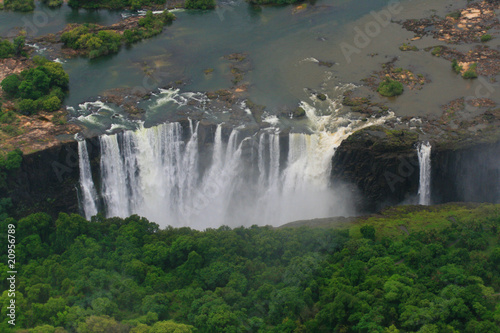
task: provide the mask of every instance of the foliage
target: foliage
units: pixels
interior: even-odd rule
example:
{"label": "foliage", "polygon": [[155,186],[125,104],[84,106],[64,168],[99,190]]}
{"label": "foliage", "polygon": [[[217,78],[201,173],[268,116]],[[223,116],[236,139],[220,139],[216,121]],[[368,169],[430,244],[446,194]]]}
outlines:
{"label": "foliage", "polygon": [[475,63],[471,65],[470,66],[462,75],[463,78],[466,79],[470,79],[477,78],[478,76],[476,71],[477,63]]}
{"label": "foliage", "polygon": [[14,98],[18,96],[19,92],[19,87],[21,83],[21,80],[19,76],[15,74],[12,74],[8,76],[0,83],[2,90],[10,96]]}
{"label": "foliage", "polygon": [[302,2],[302,0],[246,0],[252,4],[265,5],[283,5],[292,4],[300,2]]}
{"label": "foliage", "polygon": [[90,24],[80,25],[62,34],[61,39],[65,46],[78,51],[92,59],[100,56],[118,52],[122,43],[131,44],[144,39],[149,38],[162,32],[164,26],[175,20],[175,15],[166,10],[161,13],[154,15],[152,11],[148,11],[145,16],[139,19],[138,23],[138,27],[131,30],[128,29],[124,31],[123,36],[118,33],[111,30],[98,30],[97,26]]}
{"label": "foliage", "polygon": [[440,56],[442,51],[442,47],[441,46],[437,46],[433,48],[431,52],[432,55],[435,56],[439,57]]}
{"label": "foliage", "polygon": [[404,89],[402,83],[399,82],[395,80],[389,79],[391,78],[386,78],[385,80],[380,83],[377,90],[382,96],[389,97],[400,95],[402,94]]}
{"label": "foliage", "polygon": [[452,62],[452,68],[454,72],[458,74],[459,73],[462,71],[462,66],[459,65],[456,59],[453,59]]}
{"label": "foliage", "polygon": [[[378,225],[372,219],[364,220],[347,231],[330,229],[253,227],[232,229],[223,227],[202,232],[185,228],[160,230],[157,225],[137,216],[124,219],[96,216],[90,222],[78,215],[60,214],[56,220],[43,213],[34,214],[17,221],[10,219],[0,222],[0,228],[6,229],[6,223],[16,224],[16,260],[23,270],[19,271],[16,301],[23,310],[16,323],[17,327],[53,331],[47,325],[82,332],[262,332],[499,332],[500,317],[497,294],[500,288],[499,205],[487,210],[467,210],[468,219],[451,206],[443,210],[414,211],[406,207],[398,208],[378,218]],[[389,236],[379,225],[388,224],[400,225],[403,221],[418,224],[426,220],[425,228],[409,227],[410,235]],[[7,250],[0,247],[0,262],[6,262]],[[0,324],[0,330],[7,327],[5,315]],[[2,305],[8,299],[5,293],[0,298]],[[440,221],[436,226],[428,227],[434,221]],[[2,279],[2,286],[6,287],[7,280]]]}
{"label": "foliage", "polygon": [[49,7],[54,8],[59,7],[63,4],[63,0],[43,0],[41,1]]}
{"label": "foliage", "polygon": [[418,47],[404,43],[398,48],[402,51],[417,51],[419,50]]}
{"label": "foliage", "polygon": [[[16,170],[20,168],[22,160],[22,152],[17,149],[6,154],[6,156],[0,156],[0,188],[6,187],[6,181],[9,174]],[[3,207],[7,206],[7,203],[3,202]]]}
{"label": "foliage", "polygon": [[363,225],[365,226],[361,227],[360,231],[363,237],[364,238],[372,240],[375,240],[375,232],[376,234],[375,228],[371,225]]}
{"label": "foliage", "polygon": [[15,11],[27,12],[32,11],[34,10],[35,6],[34,0],[4,0],[4,8],[7,9]]}
{"label": "foliage", "polygon": [[186,0],[185,4],[185,8],[190,9],[203,9],[201,10],[214,9],[216,5],[216,4],[215,0]]}
{"label": "foliage", "polygon": [[44,110],[49,112],[53,112],[59,110],[61,107],[61,100],[56,96],[51,96],[41,101],[41,105],[40,108]]}
{"label": "foliage", "polygon": [[482,43],[483,42],[486,42],[491,40],[492,38],[493,37],[489,34],[486,34],[482,35],[480,39]]}
{"label": "foliage", "polygon": [[48,94],[50,86],[51,81],[48,75],[43,71],[41,67],[24,70],[21,74],[22,80],[19,86],[19,97],[26,99],[31,99],[35,100],[40,98]]}
{"label": "foliage", "polygon": [[1,39],[0,37],[0,58],[9,58],[13,56],[15,52],[15,49],[13,44],[7,39]]}
{"label": "foliage", "polygon": [[166,0],[69,0],[69,5],[74,8],[97,9],[103,8],[106,9],[118,9],[129,8],[135,10],[146,7],[154,7],[163,8]]}
{"label": "foliage", "polygon": [[37,103],[32,99],[27,99],[29,98],[25,99],[21,99],[17,104],[17,109],[20,113],[24,115],[28,115],[28,116],[36,113],[37,111]]}
{"label": "foliage", "polygon": [[449,17],[454,19],[457,20],[461,17],[461,11],[455,11],[453,12],[452,12],[446,15],[446,17]]}
{"label": "foliage", "polygon": [[64,70],[61,64],[38,58],[33,60],[38,66],[26,69],[19,75],[13,74],[6,77],[0,84],[2,88],[7,94],[8,97],[17,101],[17,109],[21,114],[30,115],[35,113],[40,110],[50,111],[55,111],[59,109],[67,91],[69,83],[69,76]]}
{"label": "foliage", "polygon": [[64,45],[76,50],[81,50],[91,58],[99,57],[100,56],[118,52],[120,47],[122,38],[120,34],[111,30],[94,31],[95,25],[84,24],[62,34],[61,39]]}
{"label": "foliage", "polygon": [[20,35],[15,38],[14,38],[13,42],[14,52],[16,56],[21,56],[21,55],[25,56],[27,54],[24,52],[25,42],[25,37],[24,35]]}

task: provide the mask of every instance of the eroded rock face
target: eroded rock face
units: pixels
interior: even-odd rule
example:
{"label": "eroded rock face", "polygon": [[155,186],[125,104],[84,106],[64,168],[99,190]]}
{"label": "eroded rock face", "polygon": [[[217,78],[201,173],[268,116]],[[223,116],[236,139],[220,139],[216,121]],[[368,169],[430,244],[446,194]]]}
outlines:
{"label": "eroded rock face", "polygon": [[334,187],[342,183],[351,184],[351,191],[359,191],[361,195],[357,196],[356,209],[361,212],[375,212],[386,206],[412,200],[414,195],[418,190],[419,177],[418,160],[416,148],[418,137],[415,133],[402,130],[391,130],[377,127],[364,129],[354,134],[343,142],[336,151],[332,161],[331,182]]}
{"label": "eroded rock face", "polygon": [[[385,128],[368,128],[354,134],[341,144],[333,158],[331,178],[332,186],[342,183],[350,184],[351,191],[360,191],[355,207],[361,212],[375,212],[389,205],[418,203],[417,197],[420,171],[417,153],[418,136],[408,131],[396,131]],[[496,203],[500,201],[500,143],[481,143],[457,145],[443,144],[434,140],[431,158],[431,204],[451,202],[487,202]]]}
{"label": "eroded rock face", "polygon": [[16,208],[15,217],[25,216],[31,213],[40,212],[46,212],[54,216],[61,212],[74,213],[78,213],[78,199],[76,186],[79,178],[78,156],[77,141],[63,144],[30,154],[23,156],[23,160],[20,169],[9,175],[7,182],[7,192],[2,195],[11,198],[12,202]]}
{"label": "eroded rock face", "polygon": [[481,144],[464,149],[454,150],[445,150],[437,151],[432,157],[432,175],[431,190],[433,202],[437,203],[465,201],[470,202],[489,202],[496,203],[500,202],[500,143],[493,143],[491,144]]}

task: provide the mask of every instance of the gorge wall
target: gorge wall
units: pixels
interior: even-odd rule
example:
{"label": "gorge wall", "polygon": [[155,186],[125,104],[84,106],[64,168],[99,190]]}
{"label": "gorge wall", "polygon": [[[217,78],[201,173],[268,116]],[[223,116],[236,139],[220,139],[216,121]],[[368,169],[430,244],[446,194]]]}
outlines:
{"label": "gorge wall", "polygon": [[[331,179],[333,184],[339,181],[351,184],[351,189],[359,191],[356,202],[356,207],[359,212],[375,212],[386,206],[398,204],[419,204],[418,192],[420,175],[417,147],[420,143],[417,136],[407,131],[399,131],[380,128],[367,128],[354,134],[342,143],[333,157]],[[468,201],[500,203],[500,143],[479,143],[462,147],[430,142],[433,146],[431,157],[431,204]]]}
{"label": "gorge wall", "polygon": [[15,208],[12,214],[16,217],[21,217],[36,212],[46,212],[56,217],[58,212],[79,213],[77,191],[79,175],[77,142],[69,142],[44,150],[29,154],[24,155],[20,168],[8,174],[7,181],[7,187],[0,195],[2,197],[10,197]]}
{"label": "gorge wall", "polygon": [[[352,198],[358,213],[376,212],[385,206],[403,203],[418,204],[419,166],[417,151],[418,137],[410,132],[375,128],[367,128],[355,133],[341,143],[332,159],[330,178],[330,187],[342,192],[344,196]],[[15,216],[20,217],[33,212],[44,211],[55,216],[58,212],[83,213],[83,207],[79,207],[81,196],[79,181],[80,175],[77,142],[72,142],[24,156],[21,168],[10,175],[8,179],[8,189],[1,197],[10,196],[16,209]],[[432,149],[431,162],[431,204],[457,201],[500,202],[500,143],[495,144],[478,144],[462,148],[451,148],[437,145]],[[217,125],[200,123],[198,129],[198,137],[199,165],[210,165]],[[97,191],[101,191],[100,175],[101,161],[101,145],[98,137],[86,140],[93,179]],[[289,133],[279,133],[279,164],[282,175],[287,167],[290,137]],[[257,137],[255,143],[250,149],[243,149],[242,165],[253,159],[259,148],[259,141]],[[181,123],[184,141],[189,139],[189,122]],[[221,128],[222,141],[228,142],[232,128]],[[101,209],[104,205],[101,198],[97,204]],[[266,150],[266,159],[270,158],[270,151]],[[251,133],[240,133],[245,137]]]}

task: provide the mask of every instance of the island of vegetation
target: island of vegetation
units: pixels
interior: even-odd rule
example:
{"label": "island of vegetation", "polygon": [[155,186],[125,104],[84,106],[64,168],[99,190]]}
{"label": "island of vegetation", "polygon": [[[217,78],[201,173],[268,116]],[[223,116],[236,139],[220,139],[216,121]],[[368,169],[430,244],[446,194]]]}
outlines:
{"label": "island of vegetation", "polygon": [[139,41],[143,39],[150,38],[162,32],[164,26],[175,20],[175,15],[166,10],[161,13],[155,15],[152,11],[148,11],[144,17],[133,17],[126,20],[126,21],[110,27],[105,27],[92,24],[73,25],[69,25],[61,35],[60,40],[67,48],[76,51],[76,54],[86,56],[90,58],[95,58],[100,56],[118,52],[121,44],[131,44]]}

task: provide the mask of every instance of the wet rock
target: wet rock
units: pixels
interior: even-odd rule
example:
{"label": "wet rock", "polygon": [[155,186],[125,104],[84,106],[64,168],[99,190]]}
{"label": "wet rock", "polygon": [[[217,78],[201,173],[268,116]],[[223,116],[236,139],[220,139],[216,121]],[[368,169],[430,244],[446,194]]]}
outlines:
{"label": "wet rock", "polygon": [[324,101],[328,98],[327,97],[326,95],[322,93],[318,93],[317,95],[316,93],[316,96],[319,100]]}

